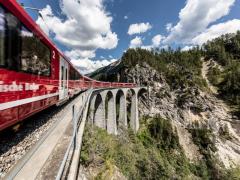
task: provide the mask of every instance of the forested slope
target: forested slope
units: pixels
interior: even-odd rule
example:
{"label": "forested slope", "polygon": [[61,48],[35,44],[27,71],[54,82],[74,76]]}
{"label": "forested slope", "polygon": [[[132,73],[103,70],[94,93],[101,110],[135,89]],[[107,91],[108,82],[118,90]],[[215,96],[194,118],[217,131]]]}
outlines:
{"label": "forested slope", "polygon": [[240,106],[240,31],[238,31],[237,34],[230,34],[224,35],[212,41],[210,41],[204,45],[204,56],[207,61],[212,60],[212,62],[216,62],[218,65],[212,65],[208,74],[210,82],[219,88],[219,93],[221,98],[223,98],[229,102],[237,107],[239,112]]}

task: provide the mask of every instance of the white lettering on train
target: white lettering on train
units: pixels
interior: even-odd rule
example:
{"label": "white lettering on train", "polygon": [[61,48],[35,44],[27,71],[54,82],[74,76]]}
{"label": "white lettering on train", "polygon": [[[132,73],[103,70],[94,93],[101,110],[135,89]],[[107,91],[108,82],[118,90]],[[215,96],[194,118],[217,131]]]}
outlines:
{"label": "white lettering on train", "polygon": [[14,81],[10,84],[4,84],[4,82],[2,81],[0,81],[0,92],[10,92],[25,91],[23,90],[27,91],[32,90],[30,91],[35,91],[39,89],[39,85],[38,85],[34,83],[33,83],[17,84],[16,81]]}
{"label": "white lettering on train", "polygon": [[31,91],[38,90],[39,89],[39,85],[34,84],[36,83],[31,84],[27,83],[25,85],[25,90],[33,90]]}

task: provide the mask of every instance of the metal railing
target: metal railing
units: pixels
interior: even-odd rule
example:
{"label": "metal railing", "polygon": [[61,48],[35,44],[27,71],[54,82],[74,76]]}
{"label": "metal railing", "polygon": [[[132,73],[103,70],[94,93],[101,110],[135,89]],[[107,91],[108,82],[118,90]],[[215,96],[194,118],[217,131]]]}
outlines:
{"label": "metal railing", "polygon": [[[84,110],[88,111],[88,106],[90,99],[91,95],[93,91],[91,88],[86,96],[85,102],[83,104],[79,112],[76,114],[75,110],[75,106],[72,107],[72,112],[73,116],[72,121],[73,119],[73,134],[70,142],[67,149],[57,175],[56,178],[56,180],[60,180],[62,177],[65,170],[66,165],[67,161],[71,154],[71,158],[74,154],[74,151],[77,145],[76,143],[77,141],[77,135],[80,124],[82,119],[84,115]],[[76,180],[77,174],[77,169],[75,171],[74,177]],[[78,168],[79,162],[77,162],[76,168]],[[68,168],[70,168],[71,164],[71,162],[69,166]],[[77,157],[78,160],[81,157]],[[81,147],[78,148],[80,148],[79,152],[81,149]],[[71,152],[72,149],[72,154],[69,152]]]}

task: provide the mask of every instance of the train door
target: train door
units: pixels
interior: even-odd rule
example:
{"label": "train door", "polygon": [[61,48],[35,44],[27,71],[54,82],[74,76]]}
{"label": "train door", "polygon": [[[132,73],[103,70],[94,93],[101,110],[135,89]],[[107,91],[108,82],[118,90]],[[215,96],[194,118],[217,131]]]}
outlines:
{"label": "train door", "polygon": [[60,82],[59,85],[59,99],[60,101],[65,99],[68,98],[68,73],[69,71],[68,62],[61,57],[60,58],[60,74],[59,79],[60,77],[59,82]]}

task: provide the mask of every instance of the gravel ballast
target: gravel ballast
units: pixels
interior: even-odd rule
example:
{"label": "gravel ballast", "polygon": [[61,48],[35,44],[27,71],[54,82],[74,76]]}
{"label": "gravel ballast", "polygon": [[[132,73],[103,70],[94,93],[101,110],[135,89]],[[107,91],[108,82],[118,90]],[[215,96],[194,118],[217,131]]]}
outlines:
{"label": "gravel ballast", "polygon": [[0,132],[0,178],[3,178],[20,159],[36,144],[47,131],[56,121],[61,119],[65,112],[72,103],[71,102],[59,107],[54,106],[42,111],[31,117],[25,120],[21,125],[19,129],[15,132],[10,128]]}

